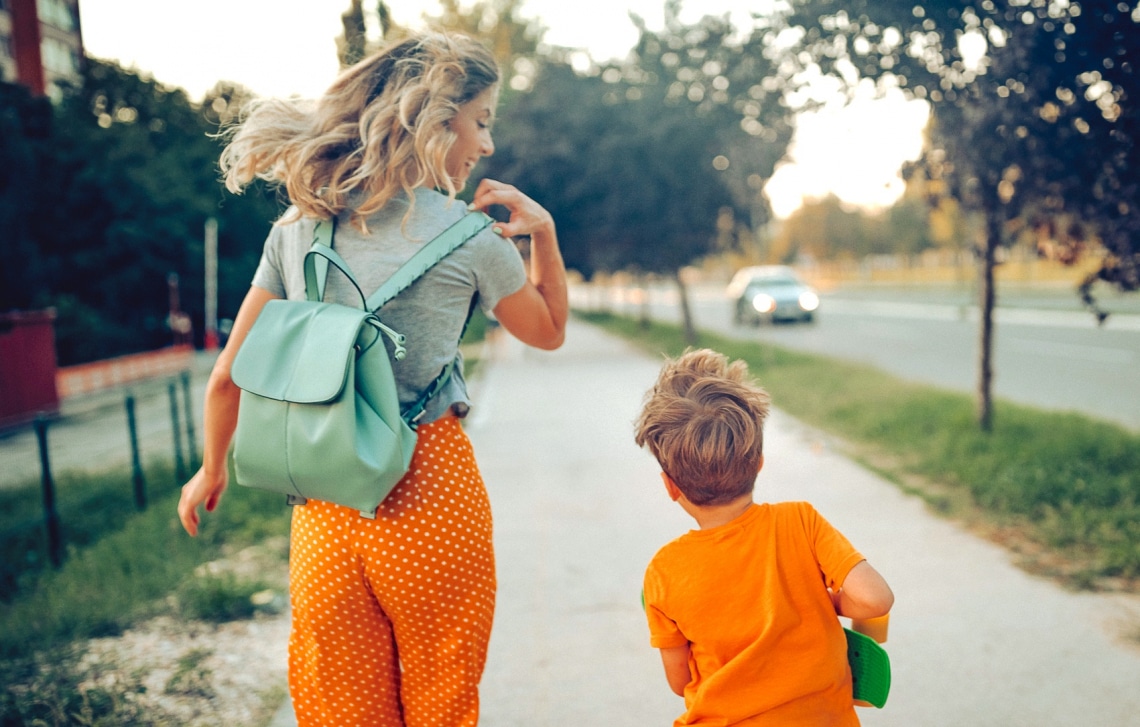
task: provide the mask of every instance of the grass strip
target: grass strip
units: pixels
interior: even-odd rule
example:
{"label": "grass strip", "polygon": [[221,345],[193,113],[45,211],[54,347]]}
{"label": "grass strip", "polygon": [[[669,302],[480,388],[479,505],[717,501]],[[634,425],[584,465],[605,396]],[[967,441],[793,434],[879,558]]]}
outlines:
{"label": "grass strip", "polygon": [[[45,569],[35,578],[24,578],[20,591],[6,603],[0,604],[0,621],[6,625],[0,633],[0,659],[18,659],[73,640],[116,634],[139,620],[171,608],[165,597],[193,578],[195,568],[236,549],[288,533],[289,509],[280,495],[234,486],[229,487],[218,510],[204,518],[199,536],[191,539],[182,529],[175,512],[179,494],[176,490],[153,498],[145,512],[102,511],[107,518],[115,517],[93,541],[82,548],[72,544],[60,569]],[[92,489],[104,488],[105,482],[92,482]]]}
{"label": "grass strip", "polygon": [[[89,473],[68,471],[54,477],[56,509],[60,519],[62,540],[69,554],[93,544],[106,535],[119,529],[137,512],[130,473],[126,469],[111,469]],[[41,485],[34,480],[21,486],[0,490],[0,603],[8,602],[35,581],[43,571],[51,567],[44,515]],[[147,499],[162,498],[177,490],[172,467],[162,462],[152,462],[144,471]]]}
{"label": "grass strip", "polygon": [[[1140,577],[1140,436],[1115,425],[1076,414],[1051,412],[1003,401],[996,402],[993,431],[985,433],[976,426],[972,396],[903,381],[874,368],[784,349],[762,342],[740,341],[702,331],[697,344],[746,361],[755,377],[770,391],[777,406],[805,422],[840,437],[857,460],[927,500],[936,511],[968,521],[1021,552],[1025,567],[1057,578],[1073,587],[1138,589]],[[601,326],[652,352],[675,356],[686,348],[679,326],[653,322],[646,326],[633,319],[606,313],[577,313],[581,319]]]}

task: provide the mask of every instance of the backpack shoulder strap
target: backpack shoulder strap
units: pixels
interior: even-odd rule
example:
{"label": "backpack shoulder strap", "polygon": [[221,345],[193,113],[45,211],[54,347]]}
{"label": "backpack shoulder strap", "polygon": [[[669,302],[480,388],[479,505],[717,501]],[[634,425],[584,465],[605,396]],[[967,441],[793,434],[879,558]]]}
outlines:
{"label": "backpack shoulder strap", "polygon": [[493,219],[484,213],[473,210],[423,246],[366,301],[367,309],[373,311],[377,310],[413,283],[433,266],[449,254],[492,223]]}
{"label": "backpack shoulder strap", "polygon": [[[335,226],[335,221],[331,223],[327,220],[318,223],[316,238],[305,256],[303,268],[305,282],[306,300],[313,302],[323,301],[326,286],[327,272],[330,264],[339,269],[357,292],[359,296],[361,308],[364,309],[365,297],[348,264],[331,246],[331,226]],[[322,227],[326,230],[322,233]]]}
{"label": "backpack shoulder strap", "polygon": [[[328,268],[330,260],[327,255],[310,259],[313,251],[326,249],[331,252],[336,217],[328,219],[318,220],[314,229],[314,238],[309,253],[305,254],[304,271],[306,295],[306,299],[310,301],[319,301],[323,300]],[[348,277],[353,278],[345,263],[343,268],[338,264]]]}

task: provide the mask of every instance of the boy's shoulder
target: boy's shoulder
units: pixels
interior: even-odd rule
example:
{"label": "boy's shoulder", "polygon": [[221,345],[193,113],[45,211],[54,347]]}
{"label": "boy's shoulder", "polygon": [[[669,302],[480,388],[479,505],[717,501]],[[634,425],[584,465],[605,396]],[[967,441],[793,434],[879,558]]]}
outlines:
{"label": "boy's shoulder", "polygon": [[790,522],[806,522],[816,515],[814,507],[806,501],[787,501],[772,503],[753,503],[747,511],[731,523],[709,530],[691,530],[673,539],[659,549],[653,560],[682,556],[691,551],[714,549],[721,547],[735,547],[735,536],[740,535],[744,536],[756,530],[782,526]]}
{"label": "boy's shoulder", "polygon": [[731,523],[709,530],[691,530],[667,543],[658,550],[653,560],[683,558],[689,553],[706,552],[720,548],[739,547],[738,538],[763,537],[758,531],[766,532],[777,531],[787,534],[789,528],[799,531],[808,532],[815,529],[821,516],[812,504],[806,501],[782,501],[773,503],[755,503],[742,515]]}

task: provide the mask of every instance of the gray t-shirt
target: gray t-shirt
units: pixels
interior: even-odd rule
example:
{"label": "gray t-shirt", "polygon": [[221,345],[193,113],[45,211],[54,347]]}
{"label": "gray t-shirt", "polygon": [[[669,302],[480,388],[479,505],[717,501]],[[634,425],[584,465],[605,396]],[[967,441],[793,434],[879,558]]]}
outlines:
{"label": "gray t-shirt", "polygon": [[[443,416],[454,403],[464,404],[456,409],[464,413],[470,405],[457,346],[473,295],[485,311],[490,312],[501,299],[520,290],[527,280],[521,257],[513,244],[488,228],[467,241],[381,309],[378,316],[385,325],[406,336],[407,357],[392,363],[401,405],[408,406],[416,401],[447,364],[458,357],[458,365],[447,385],[429,402],[421,423],[431,422]],[[350,267],[365,296],[370,296],[418,249],[467,213],[464,203],[432,190],[417,189],[414,209],[406,224],[407,198],[394,199],[366,221],[368,233],[364,234],[350,224],[348,211],[338,218],[332,245]],[[305,300],[303,260],[314,239],[315,219],[303,218],[295,222],[272,227],[252,284],[282,298]],[[360,296],[350,282],[330,264],[325,300],[360,307]],[[391,355],[392,343],[383,337]]]}

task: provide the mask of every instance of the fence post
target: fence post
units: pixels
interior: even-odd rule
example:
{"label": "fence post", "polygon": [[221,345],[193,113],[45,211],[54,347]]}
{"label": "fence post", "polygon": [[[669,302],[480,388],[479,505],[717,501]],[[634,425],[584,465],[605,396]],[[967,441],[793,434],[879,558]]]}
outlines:
{"label": "fence post", "polygon": [[168,384],[168,390],[171,418],[171,427],[173,442],[175,466],[176,484],[181,485],[186,479],[186,469],[181,446],[181,435],[175,382],[171,380]]}
{"label": "fence post", "polygon": [[48,421],[43,417],[38,415],[34,422],[34,427],[39,447],[42,478],[43,503],[45,522],[48,538],[49,554],[52,564],[58,568],[62,563],[62,543],[60,519],[55,504],[54,482],[51,474],[47,435]]}
{"label": "fence post", "polygon": [[197,449],[191,391],[191,375],[189,371],[183,371],[181,375],[187,438],[187,446],[189,457],[189,469],[192,473],[198,469]]}
{"label": "fence post", "polygon": [[135,399],[133,394],[128,393],[125,399],[131,454],[133,490],[137,509],[146,510],[146,500],[145,483],[141,463],[139,451],[135,413]]}

